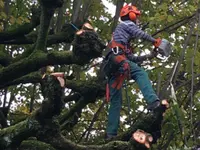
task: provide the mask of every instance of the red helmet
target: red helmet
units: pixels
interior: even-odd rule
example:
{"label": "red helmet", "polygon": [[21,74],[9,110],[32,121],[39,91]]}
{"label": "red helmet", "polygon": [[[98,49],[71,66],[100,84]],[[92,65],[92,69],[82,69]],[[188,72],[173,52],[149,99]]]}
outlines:
{"label": "red helmet", "polygon": [[126,16],[128,13],[130,20],[134,21],[136,19],[137,15],[140,15],[142,13],[136,8],[138,7],[126,5],[123,7],[122,8],[120,12],[120,17]]}

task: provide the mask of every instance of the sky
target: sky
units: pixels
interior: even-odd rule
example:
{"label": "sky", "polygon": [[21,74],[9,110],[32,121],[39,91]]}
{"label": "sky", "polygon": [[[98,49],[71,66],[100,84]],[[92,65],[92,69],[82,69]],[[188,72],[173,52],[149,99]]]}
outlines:
{"label": "sky", "polygon": [[102,0],[103,4],[107,7],[108,10],[106,11],[109,12],[112,16],[113,17],[114,17],[116,9],[116,6],[106,0]]}

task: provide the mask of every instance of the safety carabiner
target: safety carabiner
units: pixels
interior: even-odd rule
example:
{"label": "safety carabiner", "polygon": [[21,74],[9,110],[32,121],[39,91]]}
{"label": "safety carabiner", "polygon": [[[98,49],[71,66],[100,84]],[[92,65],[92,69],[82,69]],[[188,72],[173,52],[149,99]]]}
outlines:
{"label": "safety carabiner", "polygon": [[117,55],[119,52],[119,47],[118,46],[113,48],[112,49],[113,54]]}

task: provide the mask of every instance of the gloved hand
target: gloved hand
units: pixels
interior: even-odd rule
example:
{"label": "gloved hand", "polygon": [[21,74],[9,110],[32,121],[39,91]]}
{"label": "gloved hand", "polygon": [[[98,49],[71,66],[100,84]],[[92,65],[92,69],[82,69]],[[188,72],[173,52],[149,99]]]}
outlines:
{"label": "gloved hand", "polygon": [[151,53],[147,55],[147,59],[152,59],[157,56],[157,52],[154,50],[152,51],[151,52]]}
{"label": "gloved hand", "polygon": [[162,40],[159,38],[158,38],[154,40],[156,41],[152,44],[156,47],[159,47],[161,43]]}

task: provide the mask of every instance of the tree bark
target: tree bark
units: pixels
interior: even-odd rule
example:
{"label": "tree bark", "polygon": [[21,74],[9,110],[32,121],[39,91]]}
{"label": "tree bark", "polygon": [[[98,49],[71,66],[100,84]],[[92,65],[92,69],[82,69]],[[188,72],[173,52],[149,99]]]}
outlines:
{"label": "tree bark", "polygon": [[124,0],[119,0],[121,1],[117,1],[116,8],[116,10],[113,23],[112,28],[112,32],[114,32],[114,30],[116,27],[117,26],[120,14],[120,11],[123,6],[124,2]]}

